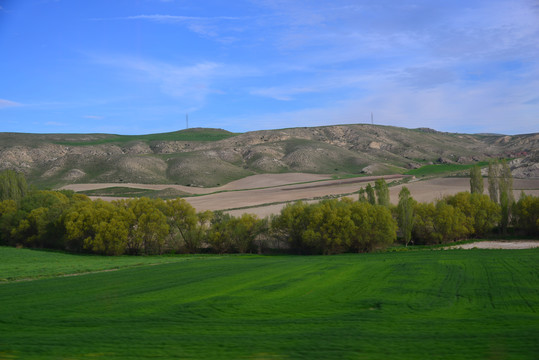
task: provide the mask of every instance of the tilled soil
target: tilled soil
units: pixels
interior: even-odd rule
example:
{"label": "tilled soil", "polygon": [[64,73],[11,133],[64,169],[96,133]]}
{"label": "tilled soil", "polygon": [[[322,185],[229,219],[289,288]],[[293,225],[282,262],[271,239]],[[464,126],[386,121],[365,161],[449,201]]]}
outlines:
{"label": "tilled soil", "polygon": [[[352,193],[358,191],[360,187],[365,187],[370,181],[371,185],[379,176],[360,177],[351,179],[331,180],[329,175],[292,173],[290,174],[264,174],[252,176],[232,182],[223,186],[212,188],[200,188],[168,184],[158,185],[136,184],[74,184],[63,187],[76,191],[80,191],[120,186],[142,189],[162,190],[168,188],[174,188],[197,196],[184,198],[198,210],[196,211],[239,209],[230,211],[233,215],[237,216],[247,212],[263,217],[273,214],[278,214],[287,202],[303,199],[311,199]],[[398,203],[398,194],[402,186],[406,186],[410,191],[413,198],[420,202],[430,202],[448,195],[452,195],[464,191],[470,190],[469,178],[435,178],[421,181],[413,180],[404,185],[398,185],[390,188],[390,199],[393,204]],[[517,200],[522,190],[527,194],[539,196],[539,179],[514,179],[514,195]],[[388,180],[401,179],[402,175],[383,176]],[[105,200],[113,200],[119,198],[109,197],[100,197]],[[351,196],[357,199],[357,194]]]}

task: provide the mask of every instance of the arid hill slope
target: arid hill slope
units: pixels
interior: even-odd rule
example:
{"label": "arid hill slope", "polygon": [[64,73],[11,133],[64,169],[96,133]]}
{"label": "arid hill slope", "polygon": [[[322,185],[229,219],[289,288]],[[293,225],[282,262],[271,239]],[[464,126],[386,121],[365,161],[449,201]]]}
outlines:
{"label": "arid hill slope", "polygon": [[401,172],[430,163],[470,163],[498,156],[524,158],[514,163],[522,168],[515,172],[524,176],[539,176],[537,166],[537,150],[539,146],[539,133],[513,136],[442,133],[429,129],[411,129],[373,125],[359,124],[260,131],[236,134],[217,129],[191,129],[171,133],[136,136],[127,136],[100,134],[40,134],[0,133],[0,169],[12,169],[24,172],[31,182],[39,186],[55,187],[71,183],[112,182],[179,184],[195,186],[218,186],[239,178],[259,173],[301,172],[327,174],[383,174]]}

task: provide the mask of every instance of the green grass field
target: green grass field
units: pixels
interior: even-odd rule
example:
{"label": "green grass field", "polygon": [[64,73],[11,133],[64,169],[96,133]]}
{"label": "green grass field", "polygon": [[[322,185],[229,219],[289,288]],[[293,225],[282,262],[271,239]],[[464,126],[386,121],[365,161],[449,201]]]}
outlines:
{"label": "green grass field", "polygon": [[417,169],[413,169],[403,173],[407,175],[421,176],[438,175],[469,170],[471,168],[476,165],[482,167],[488,165],[488,161],[482,161],[475,164],[440,164],[426,165],[421,167]]}
{"label": "green grass field", "polygon": [[113,257],[93,255],[74,255],[53,251],[43,251],[24,249],[17,249],[10,247],[0,247],[0,285],[6,282],[62,276],[74,274],[79,274],[91,272],[122,269],[130,267],[168,263],[195,259],[205,255],[191,256],[183,256],[179,255],[171,256],[123,256]]}
{"label": "green grass field", "polygon": [[232,133],[222,129],[197,128],[189,129],[172,132],[142,135],[115,135],[103,134],[104,138],[80,141],[76,140],[70,141],[54,142],[63,145],[78,146],[99,145],[113,143],[125,143],[137,141],[151,142],[156,141],[201,141],[205,142],[212,141],[217,141],[229,138],[237,135],[237,133]]}
{"label": "green grass field", "polygon": [[[108,258],[0,248],[2,279],[16,279],[23,263],[32,270],[20,277],[34,277],[41,267],[48,277],[68,270],[54,270],[66,263],[71,264],[68,269],[102,270],[119,266],[117,260],[127,267],[116,271],[69,277],[42,278],[31,281],[10,281],[0,284],[0,359],[176,359],[455,359],[536,359],[539,352],[539,250],[482,250],[422,251],[332,256],[182,256],[162,257],[164,264],[148,266],[142,264],[148,257]],[[159,262],[149,257],[149,265]]]}

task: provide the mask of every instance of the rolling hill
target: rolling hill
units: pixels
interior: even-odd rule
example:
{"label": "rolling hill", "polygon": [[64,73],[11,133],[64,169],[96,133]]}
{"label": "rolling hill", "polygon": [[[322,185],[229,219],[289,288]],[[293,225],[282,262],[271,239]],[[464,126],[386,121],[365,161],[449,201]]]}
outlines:
{"label": "rolling hill", "polygon": [[0,133],[0,170],[13,169],[24,173],[31,183],[39,187],[58,187],[66,184],[100,182],[119,183],[176,184],[205,187],[216,186],[254,174],[296,172],[343,175],[403,173],[428,164],[469,164],[495,157],[509,157],[520,158],[514,164],[515,174],[525,177],[539,177],[538,165],[539,133],[510,136],[505,135],[444,133],[425,128],[415,129],[363,124],[330,126],[257,131],[238,134],[219,129],[190,129],[168,133],[144,135],[84,134],[46,134]]}

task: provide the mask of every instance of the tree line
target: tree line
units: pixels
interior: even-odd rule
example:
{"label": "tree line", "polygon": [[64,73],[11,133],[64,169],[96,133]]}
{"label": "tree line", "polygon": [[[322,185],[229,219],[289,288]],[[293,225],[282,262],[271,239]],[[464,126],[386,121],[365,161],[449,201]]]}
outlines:
{"label": "tree line", "polygon": [[478,180],[477,169],[472,169],[470,176],[471,192],[464,192],[429,203],[420,203],[414,200],[406,187],[401,187],[398,206],[390,205],[388,184],[382,179],[377,180],[373,188],[370,184],[364,189],[360,189],[357,201],[349,198],[326,200],[315,203],[296,202],[285,206],[278,215],[262,219],[250,214],[235,217],[223,212],[198,212],[185,200],[180,198],[169,200],[142,198],[115,201],[91,200],[86,196],[69,191],[30,190],[23,176],[9,170],[0,173],[0,245],[56,249],[110,255],[214,252],[219,253],[259,253],[277,250],[297,254],[335,254],[345,252],[368,252],[386,248],[399,240],[404,244],[439,244],[472,237],[481,237],[496,231],[506,231],[509,226],[521,234],[539,235],[539,198],[522,194],[517,202],[512,199],[512,181],[504,179],[504,163],[491,166],[497,173],[492,186],[497,196],[483,195]]}

